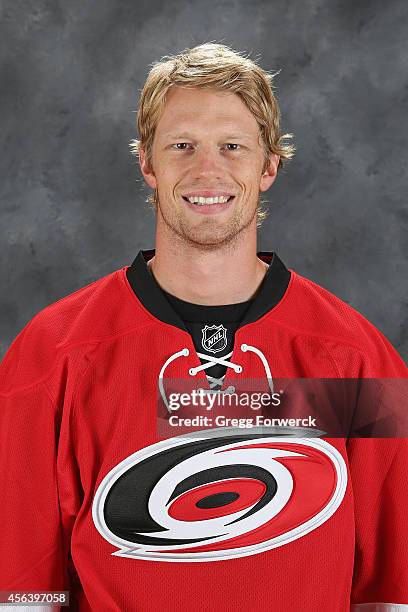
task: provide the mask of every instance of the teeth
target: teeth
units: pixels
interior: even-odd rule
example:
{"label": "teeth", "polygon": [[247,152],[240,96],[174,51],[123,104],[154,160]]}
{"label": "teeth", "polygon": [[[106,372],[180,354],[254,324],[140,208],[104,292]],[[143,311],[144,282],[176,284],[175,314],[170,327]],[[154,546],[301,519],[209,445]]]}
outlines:
{"label": "teeth", "polygon": [[188,198],[189,202],[194,204],[203,205],[207,204],[226,203],[228,200],[230,196],[221,196],[210,198],[205,198],[201,196],[194,196]]}

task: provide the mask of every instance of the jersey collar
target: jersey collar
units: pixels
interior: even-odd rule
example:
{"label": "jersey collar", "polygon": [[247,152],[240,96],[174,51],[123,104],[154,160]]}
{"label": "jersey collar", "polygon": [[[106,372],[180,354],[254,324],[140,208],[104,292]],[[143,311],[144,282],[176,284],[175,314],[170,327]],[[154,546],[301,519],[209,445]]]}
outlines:
{"label": "jersey collar", "polygon": [[[155,317],[161,321],[187,331],[183,322],[168,301],[148,267],[147,262],[155,255],[155,249],[140,250],[133,262],[126,270],[126,274],[129,284],[142,305]],[[261,285],[239,326],[240,327],[256,321],[277,305],[282,299],[289,284],[291,274],[275,252],[260,251],[256,255],[270,266]]]}

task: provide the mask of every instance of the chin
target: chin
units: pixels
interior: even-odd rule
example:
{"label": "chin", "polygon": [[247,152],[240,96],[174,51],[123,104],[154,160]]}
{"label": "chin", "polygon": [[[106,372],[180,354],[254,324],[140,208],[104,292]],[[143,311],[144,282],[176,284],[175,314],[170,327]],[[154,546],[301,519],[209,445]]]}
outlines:
{"label": "chin", "polygon": [[207,252],[216,250],[229,245],[232,245],[239,237],[243,228],[237,228],[232,230],[230,226],[229,231],[220,232],[222,231],[217,232],[214,227],[212,232],[206,231],[200,231],[198,228],[194,231],[183,231],[181,235],[186,242],[197,249]]}

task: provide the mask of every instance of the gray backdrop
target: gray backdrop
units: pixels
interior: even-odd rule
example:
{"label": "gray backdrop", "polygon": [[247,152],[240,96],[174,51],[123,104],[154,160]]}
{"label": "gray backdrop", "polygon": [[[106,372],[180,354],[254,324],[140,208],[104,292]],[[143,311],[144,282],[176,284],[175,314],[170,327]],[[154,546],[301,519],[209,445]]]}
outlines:
{"label": "gray backdrop", "polygon": [[130,155],[128,142],[136,136],[134,111],[150,63],[163,56],[206,41],[221,42],[260,58],[261,66],[272,71],[283,69],[275,81],[285,131],[295,133],[296,156],[268,193],[271,213],[260,232],[259,249],[276,250],[287,265],[338,295],[371,320],[406,358],[408,348],[406,294],[407,213],[406,202],[408,151],[406,133],[408,4],[402,0],[345,1],[315,0],[300,1],[224,0],[188,1],[128,0],[10,0],[1,4],[0,58],[1,62],[0,130],[1,148],[0,212],[1,240],[0,358],[23,326],[44,306],[98,278],[132,262],[139,249],[153,247],[154,216],[149,209],[136,158]]}

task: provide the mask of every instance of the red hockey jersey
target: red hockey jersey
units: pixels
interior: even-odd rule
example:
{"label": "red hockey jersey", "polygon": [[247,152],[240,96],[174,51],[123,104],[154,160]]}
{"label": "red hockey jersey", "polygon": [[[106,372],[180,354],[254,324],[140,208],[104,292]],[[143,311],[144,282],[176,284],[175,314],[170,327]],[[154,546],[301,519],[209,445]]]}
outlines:
{"label": "red hockey jersey", "polygon": [[[226,436],[222,427],[212,429],[211,435],[157,437],[158,389],[168,379],[196,378],[205,387],[206,378],[191,338],[152,277],[146,263],[155,251],[140,251],[134,262],[44,308],[28,323],[13,342],[0,367],[1,538],[0,591],[70,591],[70,610],[119,612],[268,610],[272,612],[363,612],[408,610],[407,439],[286,438],[246,433]],[[360,314],[326,290],[286,267],[275,253],[258,254],[270,265],[267,277],[235,335],[233,352],[227,361],[224,387],[241,373],[248,378],[406,378],[407,369],[399,355],[382,334]]]}

